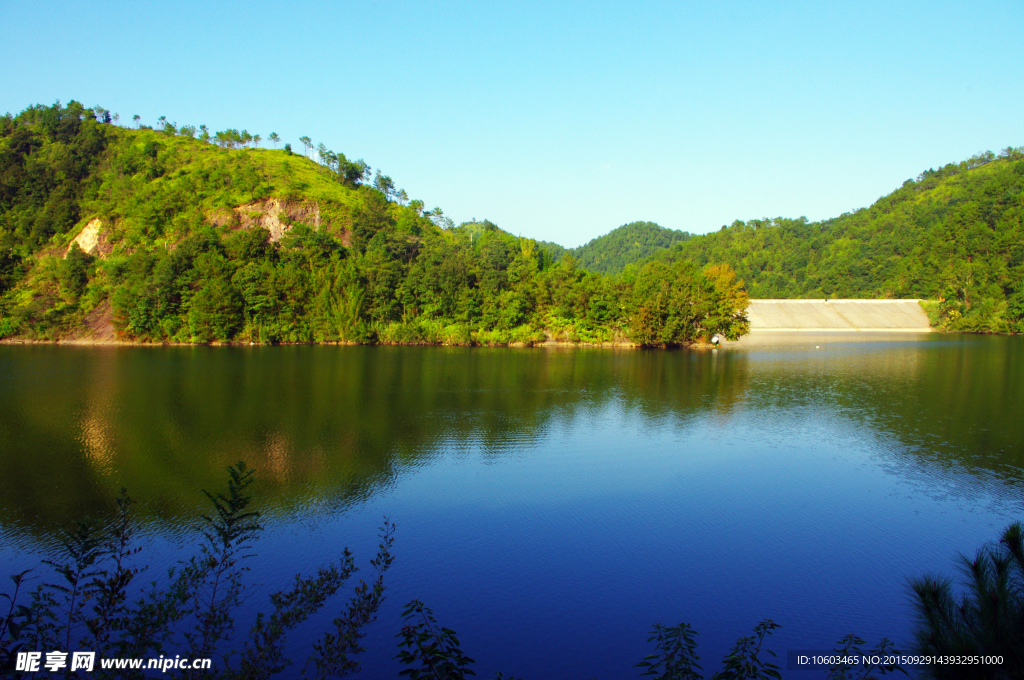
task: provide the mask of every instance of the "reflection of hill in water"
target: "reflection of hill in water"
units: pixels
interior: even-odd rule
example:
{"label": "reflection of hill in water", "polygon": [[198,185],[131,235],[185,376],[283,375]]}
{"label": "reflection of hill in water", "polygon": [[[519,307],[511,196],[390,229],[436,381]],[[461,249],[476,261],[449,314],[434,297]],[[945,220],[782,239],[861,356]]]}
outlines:
{"label": "reflection of hill in water", "polygon": [[750,379],[749,406],[761,409],[814,408],[862,427],[879,436],[896,439],[902,446],[900,463],[962,470],[1015,481],[1024,480],[1024,428],[1020,405],[1024,403],[1024,338],[935,335],[920,339],[883,339],[866,343],[847,337],[827,336],[828,344],[820,340],[791,338],[788,344],[771,345],[764,342],[746,352],[749,357],[749,369],[756,379]]}
{"label": "reflection of hill in water", "polygon": [[551,426],[583,417],[602,418],[614,405],[654,427],[708,420],[726,428],[737,412],[771,412],[830,419],[900,443],[900,463],[929,469],[952,467],[1018,481],[1024,457],[1019,405],[1024,402],[1024,345],[1019,338],[955,338],[936,336],[921,342],[895,342],[776,346],[720,353],[355,347],[203,348],[116,348],[0,347],[0,487],[4,522],[38,530],[105,507],[122,484],[165,518],[193,515],[201,488],[220,488],[225,466],[242,458],[259,468],[263,492],[283,513],[315,506],[342,507],[388,484],[401,469],[429,462],[440,450],[471,448],[493,458],[513,454],[543,438]]}
{"label": "reflection of hill in water", "polygon": [[225,466],[242,458],[259,468],[263,488],[280,500],[329,492],[359,498],[387,481],[403,466],[421,464],[444,447],[473,447],[495,457],[532,445],[554,418],[571,420],[582,413],[598,414],[618,399],[648,418],[730,406],[742,388],[710,355],[654,352],[472,350],[436,348],[342,347],[99,349],[40,347],[0,347],[5,378],[0,419],[0,439],[7,454],[1,460],[4,514],[10,519],[46,524],[67,521],[72,509],[100,511],[122,484],[167,515],[190,508],[200,489],[220,486]]}

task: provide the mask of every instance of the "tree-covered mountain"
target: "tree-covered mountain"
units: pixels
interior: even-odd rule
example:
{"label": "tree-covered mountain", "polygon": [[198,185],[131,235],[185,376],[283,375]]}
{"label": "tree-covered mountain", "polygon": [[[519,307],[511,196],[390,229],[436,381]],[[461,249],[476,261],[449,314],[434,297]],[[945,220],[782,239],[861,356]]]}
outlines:
{"label": "tree-covered mountain", "polygon": [[612,274],[621,273],[628,265],[642,263],[678,243],[688,240],[692,236],[686,232],[665,228],[655,223],[638,221],[621,226],[576,248],[567,248],[556,243],[545,241],[537,241],[541,249],[547,252],[553,262],[557,262],[567,255],[571,255],[580,266],[590,271]]}
{"label": "tree-covered mountain", "polygon": [[619,273],[629,264],[644,262],[660,251],[667,249],[690,238],[687,232],[669,229],[652,222],[637,221],[619,227],[610,232],[574,249],[567,249],[585,269],[607,273]]}
{"label": "tree-covered mountain", "polygon": [[998,156],[988,151],[962,162],[928,170],[871,206],[821,222],[781,218],[739,221],[708,235],[693,235],[644,222],[629,223],[574,250],[542,242],[555,262],[567,254],[575,257],[581,267],[595,271],[620,272],[652,258],[664,262],[689,261],[699,267],[715,263],[729,263],[752,298],[923,298],[934,324],[949,330],[981,332],[1024,332],[1024,148],[1006,148]]}
{"label": "tree-covered mountain", "polygon": [[820,222],[781,218],[735,222],[715,233],[693,237],[658,255],[663,261],[689,260],[697,265],[724,262],[732,266],[753,298],[925,298],[939,301],[931,310],[934,324],[953,330],[988,332],[1024,331],[1024,148],[1006,148],[998,157],[990,151],[960,163],[926,171],[865,209]]}
{"label": "tree-covered mountain", "polygon": [[710,266],[700,270],[688,262],[651,262],[615,278],[586,270],[571,257],[555,259],[533,240],[518,238],[487,222],[455,227],[440,209],[426,210],[378,170],[371,183],[371,168],[302,137],[305,153],[257,148],[261,137],[233,129],[220,132],[162,121],[158,130],[119,128],[104,109],[69,105],[37,106],[0,118],[0,337],[32,339],[107,338],[149,342],[313,342],[492,343],[559,341],[622,341],[645,345],[686,344],[718,332],[732,338],[746,331],[745,294],[728,267]]}

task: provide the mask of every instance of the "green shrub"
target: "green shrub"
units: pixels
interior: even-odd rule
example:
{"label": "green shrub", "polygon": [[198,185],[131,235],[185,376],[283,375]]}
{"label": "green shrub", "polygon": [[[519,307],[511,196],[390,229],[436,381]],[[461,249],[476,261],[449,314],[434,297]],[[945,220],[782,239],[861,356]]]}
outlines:
{"label": "green shrub", "polygon": [[14,319],[10,317],[2,317],[0,320],[0,339],[1,339],[13,336],[17,334],[19,326],[18,322]]}

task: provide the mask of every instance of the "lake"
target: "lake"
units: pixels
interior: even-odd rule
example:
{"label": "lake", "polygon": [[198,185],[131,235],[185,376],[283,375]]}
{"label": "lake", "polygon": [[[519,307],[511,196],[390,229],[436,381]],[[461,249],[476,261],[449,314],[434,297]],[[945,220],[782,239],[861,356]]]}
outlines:
{"label": "lake", "polygon": [[[122,485],[138,500],[145,522],[143,564],[160,571],[193,553],[206,490],[224,488],[226,466],[243,459],[258,470],[257,497],[268,527],[258,543],[241,630],[273,589],[352,548],[364,573],[376,549],[375,530],[385,514],[398,525],[387,600],[367,637],[363,678],[397,677],[396,646],[402,604],[419,597],[459,638],[481,678],[499,671],[521,678],[636,678],[652,623],[691,623],[705,671],[713,670],[733,642],[765,617],[783,625],[769,641],[784,669],[788,649],[825,649],[851,631],[873,643],[886,635],[908,650],[913,621],[906,579],[929,571],[955,576],[955,554],[974,551],[1024,512],[1024,338],[925,334],[861,335],[757,334],[716,352],[416,347],[0,347],[0,577],[52,556],[59,530],[75,518],[107,512]],[[337,613],[326,612],[298,631],[290,650],[301,666],[305,650]]]}

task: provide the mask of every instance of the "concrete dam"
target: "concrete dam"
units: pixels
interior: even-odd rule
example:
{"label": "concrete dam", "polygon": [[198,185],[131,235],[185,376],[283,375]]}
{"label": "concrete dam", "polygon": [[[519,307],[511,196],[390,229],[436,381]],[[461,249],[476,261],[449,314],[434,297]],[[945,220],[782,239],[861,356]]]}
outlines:
{"label": "concrete dam", "polygon": [[750,301],[747,311],[751,331],[811,331],[928,332],[932,330],[927,316],[917,300],[812,299],[802,300],[762,299]]}

